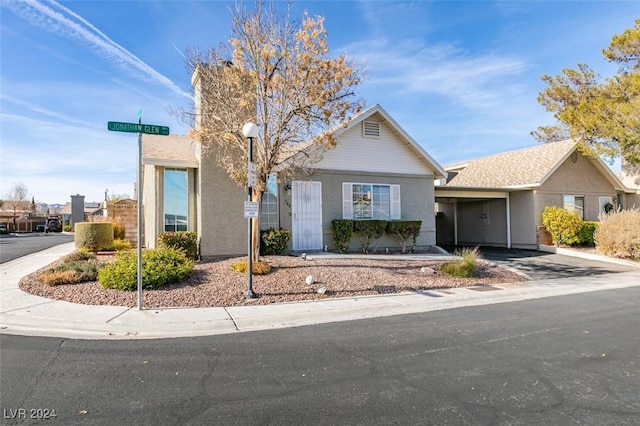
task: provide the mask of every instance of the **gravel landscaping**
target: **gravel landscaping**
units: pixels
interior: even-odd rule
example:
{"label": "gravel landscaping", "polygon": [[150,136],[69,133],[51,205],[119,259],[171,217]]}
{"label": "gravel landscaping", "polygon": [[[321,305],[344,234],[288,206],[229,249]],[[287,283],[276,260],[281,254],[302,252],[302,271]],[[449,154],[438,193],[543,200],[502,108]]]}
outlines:
{"label": "gravel landscaping", "polygon": [[[255,299],[245,299],[244,294],[247,289],[247,275],[232,270],[231,265],[239,258],[204,262],[197,262],[190,278],[183,282],[155,290],[144,290],[143,301],[145,308],[182,307],[221,307],[254,304],[265,304],[394,293],[526,281],[521,275],[481,260],[477,278],[457,278],[446,276],[439,272],[439,266],[444,262],[414,260],[353,259],[349,258],[331,259],[315,258],[308,260],[292,256],[265,256],[260,259],[269,262],[273,269],[269,275],[253,275],[253,290],[259,297]],[[108,305],[132,307],[137,306],[137,292],[105,289],[97,281],[51,287],[44,285],[37,278],[39,271],[22,279],[19,286],[25,292],[47,298],[91,305]],[[306,282],[308,276],[312,276],[314,281],[310,286]],[[100,255],[99,259],[107,261],[113,257]]]}

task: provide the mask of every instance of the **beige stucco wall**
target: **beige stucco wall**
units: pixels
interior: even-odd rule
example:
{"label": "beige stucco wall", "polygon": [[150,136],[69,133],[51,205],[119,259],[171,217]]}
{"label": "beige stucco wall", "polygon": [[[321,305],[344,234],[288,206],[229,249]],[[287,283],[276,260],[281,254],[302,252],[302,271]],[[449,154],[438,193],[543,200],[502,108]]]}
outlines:
{"label": "beige stucco wall", "polygon": [[[369,173],[365,176],[360,173],[331,170],[317,170],[309,175],[299,176],[296,180],[316,181],[322,183],[323,233],[323,244],[328,246],[329,250],[334,249],[333,235],[331,225],[332,220],[342,218],[342,182],[348,182],[390,184],[398,184],[401,188],[401,220],[423,220],[420,235],[417,241],[417,246],[430,246],[435,245],[434,186],[432,177],[418,176],[402,176],[378,173]],[[291,209],[291,191],[282,190],[284,185],[280,185],[280,221],[283,228],[292,230]],[[395,249],[401,246],[395,238],[384,237],[379,240],[378,247],[383,250],[385,248]],[[360,249],[362,244],[355,237],[349,249],[356,251]]]}
{"label": "beige stucco wall", "polygon": [[142,194],[143,202],[143,221],[144,225],[143,237],[144,247],[149,248],[156,248],[156,237],[158,233],[157,218],[158,193],[157,191],[158,185],[157,178],[156,167],[152,165],[145,165],[143,168],[143,182],[142,186],[143,190]]}
{"label": "beige stucco wall", "polygon": [[536,225],[542,225],[541,215],[546,206],[563,206],[563,195],[569,195],[585,196],[585,220],[592,221],[597,221],[600,213],[599,208],[599,196],[610,196],[616,199],[616,190],[612,185],[593,164],[590,160],[580,154],[575,165],[568,158],[543,185],[534,191],[535,201],[535,215]]}
{"label": "beige stucco wall", "polygon": [[215,159],[212,155],[202,155],[197,188],[197,199],[199,215],[197,219],[201,254],[203,258],[247,254],[247,221],[244,217],[244,203],[247,199],[247,192],[230,179],[225,170],[217,167]]}

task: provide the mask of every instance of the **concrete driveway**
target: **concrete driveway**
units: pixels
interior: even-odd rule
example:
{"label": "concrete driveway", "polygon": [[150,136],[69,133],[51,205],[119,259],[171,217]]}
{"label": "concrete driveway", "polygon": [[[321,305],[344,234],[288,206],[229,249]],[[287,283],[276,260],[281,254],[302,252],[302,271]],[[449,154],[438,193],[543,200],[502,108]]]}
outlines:
{"label": "concrete driveway", "polygon": [[516,269],[526,274],[534,280],[573,277],[590,276],[639,270],[637,267],[608,262],[558,254],[547,253],[533,250],[523,250],[488,247],[479,247],[483,258],[501,265]]}

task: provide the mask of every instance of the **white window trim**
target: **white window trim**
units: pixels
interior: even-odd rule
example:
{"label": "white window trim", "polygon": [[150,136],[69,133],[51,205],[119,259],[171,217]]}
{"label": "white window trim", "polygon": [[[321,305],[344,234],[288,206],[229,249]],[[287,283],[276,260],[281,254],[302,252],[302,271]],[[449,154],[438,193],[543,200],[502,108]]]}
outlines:
{"label": "white window trim", "polygon": [[386,186],[390,188],[390,220],[401,220],[401,194],[400,185],[394,184],[376,183],[344,182],[342,182],[343,219],[362,220],[369,220],[367,219],[355,219],[353,209],[353,185],[361,185]]}

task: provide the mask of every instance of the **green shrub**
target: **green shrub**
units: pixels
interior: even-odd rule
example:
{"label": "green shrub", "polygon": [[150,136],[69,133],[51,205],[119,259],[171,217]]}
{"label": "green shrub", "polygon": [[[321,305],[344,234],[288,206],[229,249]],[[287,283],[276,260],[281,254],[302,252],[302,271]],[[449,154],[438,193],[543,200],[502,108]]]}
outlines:
{"label": "green shrub", "polygon": [[461,257],[463,259],[445,263],[440,267],[442,272],[448,275],[461,278],[470,278],[475,276],[477,268],[477,261],[480,257],[480,255],[477,247],[473,249],[467,248],[454,252],[454,255]]}
{"label": "green shrub", "polygon": [[413,244],[412,252],[414,250],[420,231],[422,221],[419,220],[415,221],[393,221],[387,222],[386,229],[386,233],[387,233],[396,237],[402,246],[402,253],[406,253],[406,246],[409,238],[412,238]]}
{"label": "green shrub", "polygon": [[369,253],[373,244],[373,252],[375,252],[377,247],[377,241],[384,233],[387,226],[387,222],[382,220],[355,220],[353,229],[355,233],[357,233],[362,244],[363,253]]}
{"label": "green shrub", "polygon": [[63,231],[66,232],[72,232],[72,225],[64,225],[63,227]]}
{"label": "green shrub", "polygon": [[106,222],[83,222],[75,224],[75,246],[79,248],[86,248],[91,251],[96,252],[102,250],[109,249],[113,244],[113,224]]}
{"label": "green shrub", "polygon": [[640,209],[634,208],[611,213],[603,216],[595,232],[594,239],[598,251],[606,255],[620,258],[640,260]]}
{"label": "green shrub", "polygon": [[[262,261],[252,261],[252,274],[261,275],[265,275],[271,273],[271,267],[269,263]],[[231,267],[234,271],[246,274],[248,273],[248,259],[243,259],[245,260],[240,260],[232,264]]]}
{"label": "green shrub", "polygon": [[590,221],[583,221],[580,229],[577,235],[578,242],[576,243],[579,245],[591,247],[595,245],[594,239],[594,235],[596,230],[598,226],[598,222]]}
{"label": "green shrub", "polygon": [[172,248],[184,251],[187,257],[194,260],[198,258],[198,248],[197,235],[195,232],[185,231],[180,231],[176,232],[166,232],[158,234],[158,246],[161,247]]}
{"label": "green shrub", "polygon": [[290,231],[282,228],[279,229],[271,228],[270,229],[261,231],[261,254],[270,255],[281,255],[287,251],[287,245],[291,237]]}
{"label": "green shrub", "polygon": [[332,221],[332,227],[334,239],[334,243],[337,251],[340,253],[347,253],[353,235],[354,221],[347,219],[336,219]]}
{"label": "green shrub", "polygon": [[[193,270],[194,265],[192,260],[188,259],[184,251],[165,247],[142,250],[142,287],[146,289],[158,288],[188,278]],[[97,278],[103,287],[121,290],[137,290],[137,253],[133,251],[122,251],[117,253],[115,261],[101,268]]]}
{"label": "green shrub", "polygon": [[574,212],[570,212],[556,206],[547,206],[542,213],[542,222],[552,237],[552,242],[556,245],[572,245],[579,242],[578,234],[582,226],[582,219]]}

